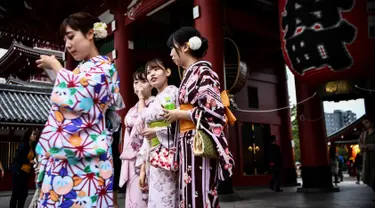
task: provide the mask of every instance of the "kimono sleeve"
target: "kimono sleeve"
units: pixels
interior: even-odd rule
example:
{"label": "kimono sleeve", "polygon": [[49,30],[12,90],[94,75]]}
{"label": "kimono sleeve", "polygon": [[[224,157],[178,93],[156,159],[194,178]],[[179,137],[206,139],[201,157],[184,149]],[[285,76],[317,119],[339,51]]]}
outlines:
{"label": "kimono sleeve", "polygon": [[199,117],[199,112],[202,111],[201,124],[203,126],[213,133],[217,136],[221,136],[222,135],[226,120],[225,113],[225,109],[220,96],[220,85],[218,79],[209,68],[202,67],[199,77],[198,83],[196,87],[197,91],[194,102],[196,107],[190,111],[190,116],[193,122],[196,124]]}
{"label": "kimono sleeve", "polygon": [[145,138],[144,137],[142,145],[139,151],[136,156],[135,168],[136,167],[140,167],[143,163],[147,163],[149,158],[150,145],[147,139]]}
{"label": "kimono sleeve", "polygon": [[108,64],[100,67],[94,67],[88,72],[76,74],[65,69],[61,69],[57,75],[55,85],[51,97],[52,103],[58,106],[74,113],[89,114],[94,114],[98,117],[103,116],[102,113],[106,104],[111,101],[110,97],[111,93],[110,87],[111,79],[110,75],[105,73],[112,67]]}
{"label": "kimono sleeve", "polygon": [[229,150],[228,144],[226,139],[224,135],[224,129],[226,121],[225,108],[221,100],[220,93],[220,87],[219,80],[216,74],[208,67],[200,67],[199,75],[197,84],[196,89],[196,94],[195,98],[190,102],[196,107],[190,110],[190,116],[192,120],[196,125],[199,117],[199,114],[202,110],[202,116],[200,122],[201,123],[200,128],[208,134],[212,139],[217,149],[219,157],[219,162],[218,177],[220,180],[224,180],[229,177],[233,174],[232,170],[234,165],[234,160]]}

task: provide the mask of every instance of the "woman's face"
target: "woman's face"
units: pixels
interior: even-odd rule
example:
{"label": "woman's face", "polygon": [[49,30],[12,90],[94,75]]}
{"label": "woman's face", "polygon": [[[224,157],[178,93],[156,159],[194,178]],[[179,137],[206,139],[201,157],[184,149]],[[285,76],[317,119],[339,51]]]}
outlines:
{"label": "woman's face", "polygon": [[85,36],[81,31],[78,31],[74,30],[69,26],[66,27],[66,32],[64,38],[66,48],[76,61],[86,60],[89,56],[93,47],[94,43],[93,41],[94,35],[91,29]]}
{"label": "woman's face", "polygon": [[37,132],[36,131],[32,131],[32,134],[30,135],[30,139],[33,143],[34,142],[37,140]]}
{"label": "woman's face", "polygon": [[179,46],[178,44],[174,44],[176,45],[171,49],[170,55],[172,59],[173,62],[178,66],[184,66],[185,64],[187,55],[189,55],[188,52],[189,48],[186,44],[182,46]]}
{"label": "woman's face", "polygon": [[148,66],[147,71],[147,80],[150,82],[151,86],[156,88],[157,89],[158,89],[163,86],[168,82],[168,76],[170,76],[170,71],[165,69],[163,66]]}
{"label": "woman's face", "polygon": [[145,79],[144,80],[140,79],[134,79],[133,82],[133,88],[135,93],[137,94],[137,90],[140,88],[142,88],[145,95],[149,96],[147,97],[151,96],[151,92],[152,88],[151,84]]}

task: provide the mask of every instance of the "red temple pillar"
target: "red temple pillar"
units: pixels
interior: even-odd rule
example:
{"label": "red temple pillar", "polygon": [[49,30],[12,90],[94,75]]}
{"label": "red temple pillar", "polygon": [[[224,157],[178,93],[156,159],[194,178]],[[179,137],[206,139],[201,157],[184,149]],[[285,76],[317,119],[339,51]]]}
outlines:
{"label": "red temple pillar", "polygon": [[223,29],[222,18],[224,17],[222,7],[222,1],[218,0],[194,0],[194,5],[199,7],[200,16],[195,20],[195,28],[200,31],[202,36],[208,39],[209,47],[206,55],[204,59],[211,62],[213,70],[218,74],[220,80],[221,88],[224,89],[224,65],[223,61],[224,55],[224,33]]}
{"label": "red temple pillar", "polygon": [[[335,191],[339,188],[333,189],[331,169],[328,156],[324,115],[323,110],[322,103],[317,93],[314,97],[297,106],[297,113],[299,132],[300,146],[302,179],[303,183],[302,188],[297,190],[301,192],[320,191]],[[314,86],[307,85],[296,79],[296,86],[297,102],[300,102],[309,98],[315,94],[317,90]]]}
{"label": "red temple pillar", "polygon": [[[292,127],[290,110],[289,108],[284,110],[280,111],[281,122],[279,143],[283,157],[284,164],[283,171],[283,181],[285,185],[297,185],[297,177],[295,163],[294,153],[292,143],[293,139],[292,132]],[[278,92],[279,106],[289,106],[289,99],[287,81],[285,64],[283,60],[282,60],[277,68],[277,75],[279,84],[278,88]],[[280,59],[282,56],[280,53]]]}
{"label": "red temple pillar", "polygon": [[131,53],[128,47],[129,33],[129,28],[125,24],[125,19],[123,6],[117,6],[113,13],[114,13],[114,18],[116,22],[116,28],[114,32],[114,44],[116,52],[115,64],[120,78],[120,92],[126,105],[125,109],[119,112],[122,118],[124,118],[128,109],[133,106],[135,101],[133,94],[133,84],[132,75],[133,71]]}

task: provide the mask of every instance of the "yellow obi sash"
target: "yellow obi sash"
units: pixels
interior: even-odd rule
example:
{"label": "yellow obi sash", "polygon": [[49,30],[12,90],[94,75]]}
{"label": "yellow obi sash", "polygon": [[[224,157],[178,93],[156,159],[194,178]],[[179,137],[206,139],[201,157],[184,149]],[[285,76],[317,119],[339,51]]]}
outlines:
{"label": "yellow obi sash", "polygon": [[[182,120],[184,119],[180,120],[180,133],[182,133],[192,130],[196,129],[196,128],[195,124],[191,121],[187,120]],[[180,106],[180,110],[184,110],[187,111],[193,109],[193,105],[189,104],[181,104]]]}
{"label": "yellow obi sash", "polygon": [[[229,108],[230,104],[229,98],[228,95],[227,90],[223,91],[222,91],[220,95],[222,100],[222,102],[225,108],[226,122],[227,124],[229,120],[229,122],[232,126],[235,123],[236,119],[236,118]],[[180,120],[180,133],[182,133],[186,132],[190,130],[194,130],[196,128],[195,124],[191,121],[185,120]],[[181,104],[180,107],[181,110],[189,110],[193,109],[193,105],[189,104]]]}
{"label": "yellow obi sash", "polygon": [[236,119],[236,118],[229,108],[230,104],[230,101],[228,96],[228,92],[229,91],[225,90],[223,91],[222,91],[220,95],[222,100],[222,102],[225,108],[226,122],[227,124],[229,120],[229,122],[232,126],[235,123]]}
{"label": "yellow obi sash", "polygon": [[[24,164],[21,166],[21,170],[25,171],[26,173],[30,173],[31,171],[32,166],[29,162],[28,164]],[[31,149],[31,148],[30,146],[30,150],[27,156],[27,159],[30,161],[34,159],[34,153]]]}
{"label": "yellow obi sash", "polygon": [[[154,121],[156,122],[151,122],[149,125],[150,128],[162,127],[166,127],[170,124],[164,121]],[[150,141],[151,148],[152,147],[159,145],[160,143],[159,139],[156,136],[154,139],[153,137]]]}

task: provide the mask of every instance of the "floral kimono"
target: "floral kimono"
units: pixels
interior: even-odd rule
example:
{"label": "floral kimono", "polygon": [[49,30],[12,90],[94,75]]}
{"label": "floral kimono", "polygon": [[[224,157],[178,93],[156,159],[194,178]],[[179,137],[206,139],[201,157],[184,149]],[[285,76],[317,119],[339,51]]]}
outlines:
{"label": "floral kimono", "polygon": [[[139,166],[145,162],[146,162],[147,182],[149,191],[148,202],[148,208],[175,208],[177,204],[177,178],[176,172],[166,170],[149,165],[149,155],[150,151],[153,151],[161,145],[167,148],[170,147],[174,147],[174,136],[168,127],[158,127],[156,133],[160,144],[151,148],[150,140],[144,139],[142,146],[137,158],[136,166]],[[172,103],[176,103],[178,88],[174,86],[169,86],[157,95],[155,99],[142,114],[143,120],[147,126],[153,122],[164,120],[162,107],[161,106],[166,104],[166,100],[168,100]]]}
{"label": "floral kimono", "polygon": [[[138,110],[138,103],[129,110],[124,120],[126,128],[124,140],[123,151],[120,157],[122,161],[121,171],[119,185],[121,187],[126,183],[126,188],[125,207],[138,208],[143,208],[147,207],[147,202],[148,192],[142,192],[139,186],[139,176],[140,172],[139,168],[135,167],[136,156],[140,149],[143,143],[144,137],[140,134],[144,128],[144,123]],[[153,101],[155,97],[150,97],[146,102],[145,110],[148,106]]]}
{"label": "floral kimono", "polygon": [[195,129],[191,129],[186,131],[180,131],[185,128],[182,125],[182,121],[179,122],[178,147],[179,156],[180,160],[179,175],[180,207],[186,208],[219,207],[217,188],[218,183],[217,179],[224,180],[232,175],[232,170],[234,163],[232,156],[228,148],[228,144],[223,131],[226,122],[225,109],[220,96],[220,89],[218,76],[211,68],[211,64],[204,61],[199,61],[188,68],[185,73],[179,89],[179,103],[181,110],[185,104],[191,106],[189,110],[191,119],[193,120],[194,126],[197,122],[199,112],[203,111],[202,114],[200,129],[209,135],[216,146],[219,157],[218,160],[199,157],[194,156],[192,150],[193,140],[195,133]]}
{"label": "floral kimono", "polygon": [[100,207],[104,208],[113,206],[113,166],[111,145],[112,141],[112,132],[106,129],[105,113],[108,108],[113,107],[115,101],[119,95],[119,83],[116,69],[109,58],[102,56],[96,56],[85,62],[80,63],[73,72],[62,68],[57,75],[51,98],[52,105],[47,122],[39,140],[36,150],[37,154],[41,156],[40,163],[40,172],[37,180],[42,183],[38,207],[59,207],[63,208],[74,207]]}

